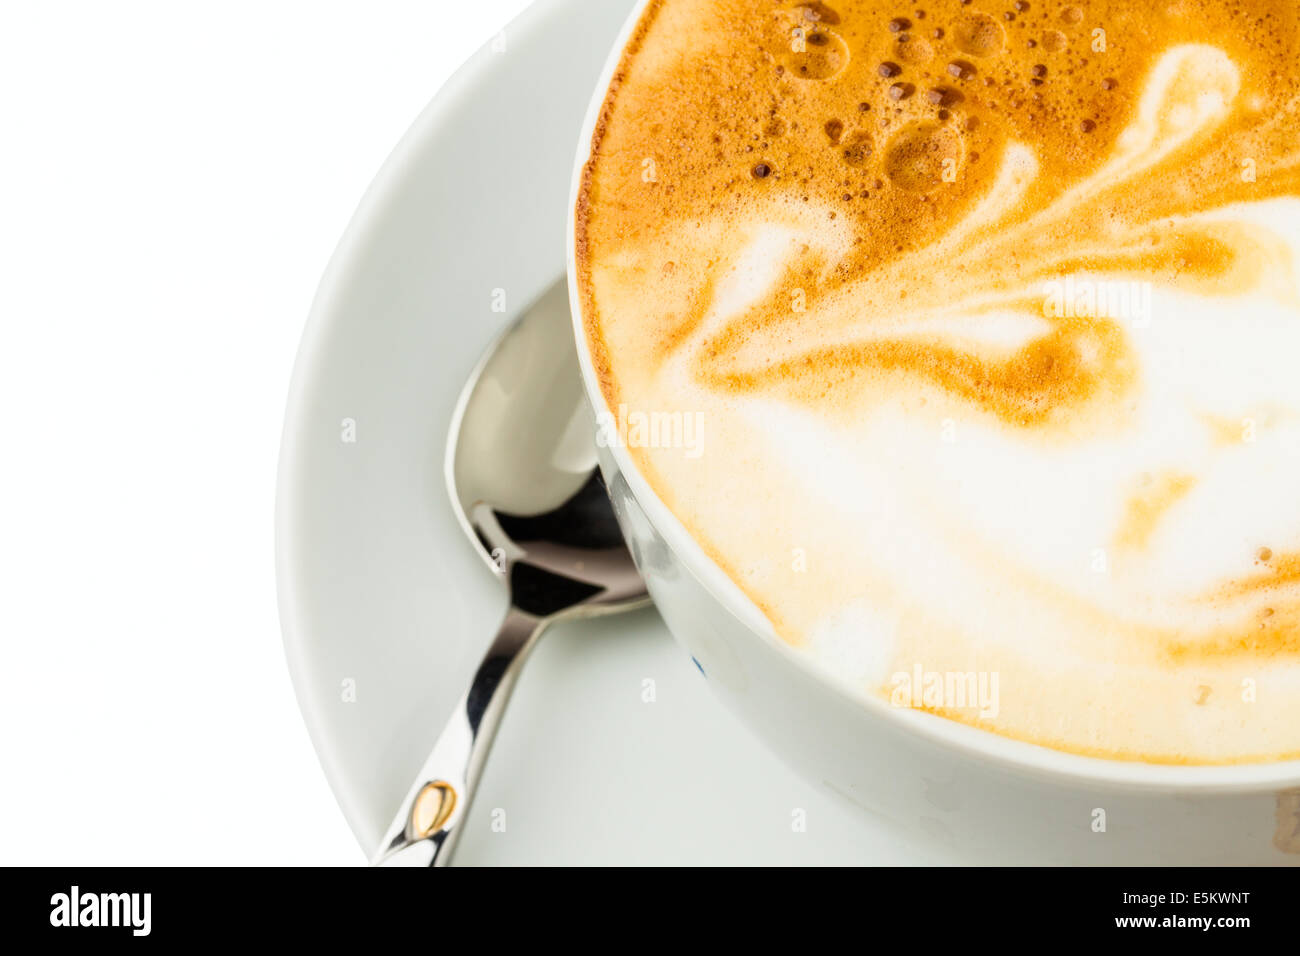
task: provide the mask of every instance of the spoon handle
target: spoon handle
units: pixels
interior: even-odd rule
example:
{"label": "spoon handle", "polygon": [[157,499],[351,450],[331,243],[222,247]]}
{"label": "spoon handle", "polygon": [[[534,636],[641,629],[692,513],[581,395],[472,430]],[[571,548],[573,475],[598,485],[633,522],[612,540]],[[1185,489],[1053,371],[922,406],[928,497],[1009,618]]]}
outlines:
{"label": "spoon handle", "polygon": [[371,861],[375,866],[446,866],[450,861],[483,767],[523,661],[546,622],[515,607],[512,603],[493,643],[480,664],[466,693],[461,697]]}

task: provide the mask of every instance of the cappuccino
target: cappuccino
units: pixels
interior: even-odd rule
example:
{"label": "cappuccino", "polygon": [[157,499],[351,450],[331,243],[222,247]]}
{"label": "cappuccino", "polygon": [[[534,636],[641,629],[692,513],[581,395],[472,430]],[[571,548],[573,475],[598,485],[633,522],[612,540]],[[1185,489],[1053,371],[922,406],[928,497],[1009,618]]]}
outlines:
{"label": "cappuccino", "polygon": [[[645,7],[603,101],[576,205],[576,275],[588,348],[611,415],[705,421],[697,442],[625,442],[646,480],[701,546],[769,619],[776,634],[839,683],[996,733],[1076,753],[1164,763],[1225,763],[1300,758],[1300,10],[1293,0],[1018,0],[772,2],[768,0],[658,0]],[[998,703],[899,692],[898,675],[984,675]]]}

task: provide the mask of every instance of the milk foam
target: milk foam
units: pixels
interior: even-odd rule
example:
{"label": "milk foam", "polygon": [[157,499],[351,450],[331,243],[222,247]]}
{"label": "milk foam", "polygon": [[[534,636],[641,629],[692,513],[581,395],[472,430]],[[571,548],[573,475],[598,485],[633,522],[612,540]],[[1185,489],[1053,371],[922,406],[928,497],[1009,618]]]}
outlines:
{"label": "milk foam", "polygon": [[[600,188],[579,207],[587,320],[610,402],[697,413],[707,422],[707,443],[696,459],[670,448],[633,450],[647,477],[673,511],[791,642],[835,679],[889,698],[891,676],[914,671],[995,675],[1000,699],[994,715],[940,699],[927,709],[992,731],[1077,752],[1165,762],[1227,762],[1300,756],[1300,282],[1300,194],[1295,138],[1276,131],[1295,119],[1294,84],[1261,85],[1259,63],[1296,70],[1295,16],[1280,28],[1288,59],[1237,39],[1231,52],[1208,42],[1160,42],[1158,29],[1113,116],[1087,120],[1110,138],[1074,170],[1010,121],[979,176],[903,197],[877,168],[844,180],[886,203],[873,220],[817,195],[812,184],[731,197],[677,217],[669,195],[637,207],[616,158],[605,163],[599,133],[591,178]],[[696,3],[669,0],[651,11],[636,44],[648,73],[630,68],[612,100],[644,123],[643,106],[659,96],[671,49],[679,52]],[[849,56],[867,44],[851,27],[857,14],[887,22],[894,12],[869,1],[830,11]],[[896,250],[857,253],[898,222],[919,223]],[[647,145],[613,108],[605,136],[634,149]],[[930,3],[926,22],[938,28],[971,7]],[[1080,4],[1087,24],[1112,6]],[[1221,2],[1186,6],[1227,16]],[[923,121],[901,111],[892,128]]]}

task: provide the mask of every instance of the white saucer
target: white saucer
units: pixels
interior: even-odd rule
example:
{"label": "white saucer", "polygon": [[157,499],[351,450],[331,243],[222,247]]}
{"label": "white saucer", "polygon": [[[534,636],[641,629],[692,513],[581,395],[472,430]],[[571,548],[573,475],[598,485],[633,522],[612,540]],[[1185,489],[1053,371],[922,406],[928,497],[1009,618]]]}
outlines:
{"label": "white saucer", "polygon": [[[481,49],[426,109],[377,177],[336,252],[321,286],[298,359],[285,426],[278,498],[277,551],[282,627],[298,698],[326,775],[363,850],[369,855],[477,662],[504,609],[504,593],[465,539],[452,513],[441,471],[452,406],[482,350],[508,321],[563,274],[565,207],[579,128],[600,69],[633,0],[541,0],[504,32],[505,49]],[[529,661],[486,770],[456,861],[461,864],[832,864],[948,862],[789,771],[712,698],[703,678],[651,610],[554,629]],[[355,442],[345,441],[346,419],[355,422]],[[507,310],[492,309],[502,289]]]}

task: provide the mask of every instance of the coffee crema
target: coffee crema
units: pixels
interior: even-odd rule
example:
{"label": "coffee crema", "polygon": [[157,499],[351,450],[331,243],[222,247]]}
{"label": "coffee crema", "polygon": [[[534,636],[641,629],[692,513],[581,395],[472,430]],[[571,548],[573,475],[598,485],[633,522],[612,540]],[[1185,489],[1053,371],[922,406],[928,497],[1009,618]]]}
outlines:
{"label": "coffee crema", "polygon": [[910,691],[909,704],[1014,738],[1090,755],[1168,763],[1223,763],[1300,757],[1300,11],[1292,0],[942,2],[662,0],[648,5],[623,55],[599,116],[576,207],[577,279],[590,352],[609,406],[701,418],[699,448],[629,447],[645,478],[706,551],[768,617],[777,633],[839,680],[896,701],[900,674],[996,675],[997,708]]}

